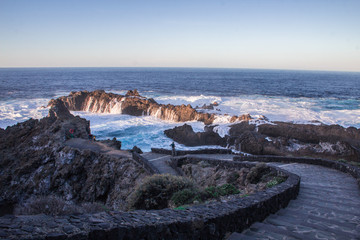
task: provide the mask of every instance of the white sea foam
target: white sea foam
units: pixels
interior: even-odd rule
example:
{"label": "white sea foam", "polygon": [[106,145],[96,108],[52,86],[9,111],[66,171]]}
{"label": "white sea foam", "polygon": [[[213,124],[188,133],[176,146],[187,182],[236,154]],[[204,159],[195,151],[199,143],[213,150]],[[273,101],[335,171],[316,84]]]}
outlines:
{"label": "white sea foam", "polygon": [[0,128],[5,128],[14,124],[28,120],[30,118],[39,119],[45,117],[48,113],[48,109],[43,106],[47,106],[49,99],[44,99],[40,98],[38,99],[14,100],[1,102],[0,109]]}
{"label": "white sea foam", "polygon": [[158,103],[163,104],[168,104],[179,105],[184,104],[186,105],[190,104],[191,106],[195,108],[196,106],[200,107],[204,105],[205,104],[209,104],[214,102],[218,102],[218,103],[222,101],[222,98],[217,96],[208,96],[200,95],[198,96],[164,96],[154,97],[154,98]]}
{"label": "white sea foam", "polygon": [[[151,147],[170,148],[169,146],[173,141],[164,135],[164,130],[183,125],[184,123],[165,121],[159,119],[153,116],[138,116],[140,117],[118,114],[99,114],[84,112],[71,112],[75,115],[78,115],[91,121],[90,122],[92,133],[99,139],[111,139],[115,137],[121,141],[123,149],[130,149],[135,145],[139,147],[144,151],[151,151]],[[185,123],[192,126],[195,132],[204,131],[204,123],[200,122],[193,121]],[[180,144],[177,144],[177,149],[197,149],[195,148],[190,148]]]}
{"label": "white sea foam", "polygon": [[[331,124],[339,124],[346,127],[351,126],[360,128],[360,105],[351,109],[343,109],[339,108],[334,110],[327,109],[323,106],[324,102],[330,102],[336,105],[336,100],[330,99],[290,98],[282,97],[252,96],[224,97],[210,96],[199,95],[201,96],[169,96],[155,97],[156,102],[168,104],[191,104],[193,107],[211,103],[215,101],[220,104],[216,107],[222,111],[207,111],[210,112],[215,112],[222,115],[215,118],[214,124],[219,125],[213,129],[221,136],[228,134],[229,126],[233,123],[229,123],[230,117],[233,115],[249,114],[256,118],[262,115],[266,116],[269,120],[260,120],[256,119],[249,122],[257,125],[267,123],[272,123],[268,121],[289,121],[294,123]],[[132,148],[135,144],[144,149],[144,151],[149,151],[151,147],[161,147],[168,148],[172,140],[166,137],[163,132],[166,129],[185,124],[161,120],[153,116],[136,117],[132,116],[116,114],[97,114],[81,112],[73,112],[91,120],[91,128],[94,134],[101,138],[109,138],[116,137],[120,139],[123,143],[124,148]],[[46,105],[50,99],[28,99],[20,100],[2,101],[0,107],[0,127],[3,128],[26,120],[30,118],[42,118],[48,114],[48,109],[41,107]],[[203,122],[188,122],[193,128],[195,132],[203,131],[204,126]],[[110,112],[116,113],[121,107],[121,102],[114,102],[109,108]],[[179,145],[178,144],[177,149],[195,149]],[[153,115],[158,116],[160,113],[153,112]],[[119,93],[125,94],[125,91],[119,91]],[[144,114],[149,115],[145,111]]]}

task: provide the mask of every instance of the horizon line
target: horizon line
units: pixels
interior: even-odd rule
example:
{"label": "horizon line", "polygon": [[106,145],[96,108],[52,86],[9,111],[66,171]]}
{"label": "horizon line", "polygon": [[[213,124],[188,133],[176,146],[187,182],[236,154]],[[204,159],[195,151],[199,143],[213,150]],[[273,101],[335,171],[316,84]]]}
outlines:
{"label": "horizon line", "polygon": [[96,66],[98,67],[90,66],[80,66],[82,67],[76,66],[72,67],[68,66],[51,66],[23,67],[1,67],[0,65],[0,69],[39,69],[70,68],[68,69],[73,68],[73,69],[78,68],[134,68],[132,69],[141,68],[166,69],[217,69],[232,70],[230,69],[237,70],[264,70],[285,71],[307,71],[312,72],[310,71],[317,72],[341,72],[356,73],[360,73],[360,70],[332,70],[312,69],[289,69],[283,68],[285,69],[277,68],[248,68],[226,67],[163,67],[155,66],[157,67],[151,66],[106,66],[108,67],[101,66],[103,67]]}

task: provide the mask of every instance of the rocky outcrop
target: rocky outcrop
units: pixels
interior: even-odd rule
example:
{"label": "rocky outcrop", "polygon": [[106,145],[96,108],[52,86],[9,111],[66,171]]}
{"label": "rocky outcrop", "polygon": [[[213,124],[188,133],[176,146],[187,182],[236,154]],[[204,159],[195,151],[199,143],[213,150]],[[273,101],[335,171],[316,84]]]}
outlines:
{"label": "rocky outcrop", "polygon": [[343,159],[351,161],[360,161],[360,130],[352,127],[346,128],[336,125],[323,125],[297,124],[282,122],[258,122],[256,124],[243,121],[229,126],[228,134],[222,139],[214,130],[214,126],[205,126],[205,132],[201,132],[195,133],[190,126],[186,125],[165,131],[166,136],[179,143],[189,146],[214,145],[226,146],[239,151],[256,155],[300,156],[335,159]]}
{"label": "rocky outcrop", "polygon": [[166,136],[170,138],[179,143],[183,144],[187,146],[192,146],[211,145],[215,145],[226,146],[226,139],[222,138],[216,133],[212,131],[198,132],[195,133],[190,125],[185,124],[182,126],[176,127],[172,129],[166,130],[164,132]]}
{"label": "rocky outcrop", "polygon": [[360,130],[352,127],[346,128],[336,125],[325,125],[297,124],[282,122],[278,122],[263,124],[258,126],[245,122],[232,125],[229,132],[228,143],[238,150],[257,155],[278,155],[283,156],[288,155],[299,156],[320,157],[334,159],[345,159],[353,161],[359,161],[360,154],[359,150],[360,142]]}
{"label": "rocky outcrop", "polygon": [[[215,119],[216,115],[214,114],[204,113],[198,112],[189,105],[174,105],[168,104],[166,105],[157,103],[154,99],[142,97],[137,91],[138,90],[129,91],[124,95],[125,96],[106,92],[101,90],[91,92],[85,91],[75,92],[71,92],[69,96],[65,96],[49,102],[48,106],[53,107],[64,104],[67,109],[71,111],[87,111],[99,113],[121,113],[136,116],[151,115],[164,120],[179,122],[191,121],[195,120],[204,122],[206,124],[211,124]],[[237,117],[235,119],[239,119],[249,120],[252,118],[248,115]]]}
{"label": "rocky outcrop", "polygon": [[40,196],[55,195],[72,202],[100,202],[111,208],[121,209],[122,205],[135,185],[149,173],[130,157],[120,157],[86,149],[80,149],[67,146],[67,138],[87,140],[90,132],[89,121],[70,114],[62,101],[54,100],[55,104],[49,111],[49,116],[39,120],[31,119],[0,131],[0,203],[13,203],[22,202],[34,196]]}

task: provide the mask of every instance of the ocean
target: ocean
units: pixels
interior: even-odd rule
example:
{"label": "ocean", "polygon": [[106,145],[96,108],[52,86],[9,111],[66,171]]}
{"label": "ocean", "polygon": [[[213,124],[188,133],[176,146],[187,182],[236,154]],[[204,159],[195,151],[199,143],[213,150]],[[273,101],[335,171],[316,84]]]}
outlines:
{"label": "ocean", "polygon": [[[190,104],[194,107],[209,104],[215,101],[220,104],[213,112],[225,115],[217,119],[219,133],[224,134],[229,124],[226,114],[233,115],[250,114],[255,117],[263,115],[272,121],[287,121],[297,123],[312,123],[316,121],[328,124],[338,124],[346,127],[351,126],[360,128],[360,73],[347,72],[301,71],[277,70],[230,69],[163,68],[7,68],[1,68],[0,73],[0,128],[5,128],[12,125],[30,118],[41,118],[47,115],[48,111],[46,105],[50,99],[66,95],[73,91],[102,89],[108,92],[123,94],[132,89],[137,89],[142,96],[154,98],[157,102],[167,104]],[[98,114],[83,112],[72,113],[90,120],[92,132],[98,139],[117,138],[122,141],[122,145],[124,149],[132,148],[135,144],[144,151],[150,151],[150,147],[161,147],[168,148],[172,141],[163,134],[163,130],[184,124],[160,120],[150,116],[137,117],[118,114]],[[199,122],[189,122],[193,127],[195,131],[203,131],[204,124]],[[178,144],[177,149],[193,149]]]}

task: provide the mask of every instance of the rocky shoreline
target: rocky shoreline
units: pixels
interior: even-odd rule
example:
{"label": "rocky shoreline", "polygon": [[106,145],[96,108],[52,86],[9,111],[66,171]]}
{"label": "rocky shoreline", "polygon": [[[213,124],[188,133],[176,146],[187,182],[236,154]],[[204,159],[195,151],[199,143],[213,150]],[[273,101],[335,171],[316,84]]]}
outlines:
{"label": "rocky shoreline", "polygon": [[[213,122],[218,115],[200,112],[190,106],[179,106],[158,104],[153,100],[141,96],[135,89],[123,96],[102,91],[86,92],[73,92],[68,96],[49,101],[49,115],[43,119],[37,120],[32,119],[0,130],[0,188],[1,192],[0,205],[12,207],[12,203],[24,202],[34,196],[62,195],[67,200],[75,203],[92,202],[98,202],[116,209],[123,209],[124,204],[134,187],[151,173],[128,154],[119,150],[120,143],[115,140],[110,141],[98,142],[93,147],[81,148],[81,141],[89,141],[90,127],[89,121],[71,114],[69,110],[83,110],[97,112],[111,112],[116,110],[120,113],[138,116],[145,115],[151,115],[164,119],[180,122],[192,120],[202,121],[206,124],[204,132],[194,132],[191,126],[185,125],[164,131],[167,136],[179,143],[189,146],[216,145],[255,155],[297,156],[323,158],[360,162],[360,130],[353,127],[345,128],[338,125],[310,124],[296,124],[284,122],[270,122],[263,119],[252,119],[249,115],[233,116],[230,121],[227,133],[223,136],[219,135]],[[81,139],[70,144],[69,138]]]}
{"label": "rocky shoreline", "polygon": [[[106,92],[102,90],[98,90],[91,92],[85,91],[75,92],[71,92],[69,96],[61,97],[55,100],[51,100],[47,106],[52,107],[62,104],[70,111],[87,111],[97,113],[113,113],[126,114],[134,116],[154,116],[163,120],[178,122],[183,122],[196,120],[204,122],[207,125],[213,123],[216,117],[216,114],[212,114],[199,112],[189,105],[176,105],[168,104],[166,105],[157,103],[154,99],[141,96],[137,90],[130,90],[124,95],[120,95]],[[240,116],[232,116],[231,121],[233,122],[243,120],[250,120],[251,116],[247,114]]]}
{"label": "rocky shoreline", "polygon": [[130,90],[124,95],[109,93],[102,90],[90,92],[85,91],[77,92],[71,92],[69,96],[65,96],[49,102],[50,107],[64,106],[71,111],[87,111],[99,113],[121,113],[136,116],[151,115],[164,120],[183,122],[197,120],[205,123],[204,132],[194,132],[190,125],[185,125],[164,131],[165,135],[178,143],[191,146],[216,145],[255,155],[303,156],[360,162],[360,130],[353,127],[344,128],[338,125],[327,125],[319,123],[309,124],[297,124],[286,122],[270,122],[264,117],[255,120],[248,114],[237,116],[229,116],[229,124],[227,133],[219,135],[217,126],[214,122],[216,118],[224,115],[203,112],[204,109],[213,109],[219,103],[212,103],[199,108],[193,108],[189,105],[184,105],[158,104],[154,99],[141,96],[136,90]]}
{"label": "rocky shoreline", "polygon": [[[39,120],[32,119],[0,130],[0,189],[1,193],[0,205],[22,204],[35,196],[62,196],[64,200],[74,203],[98,202],[111,208],[124,209],[124,203],[134,187],[145,177],[151,174],[133,159],[130,154],[113,148],[114,142],[110,141],[104,144],[96,142],[92,148],[89,140],[90,128],[89,121],[82,118],[73,116],[62,103],[58,102],[51,108],[47,117]],[[79,140],[80,145],[75,147],[68,144],[72,140]],[[85,141],[90,147],[82,148],[81,141]]]}

